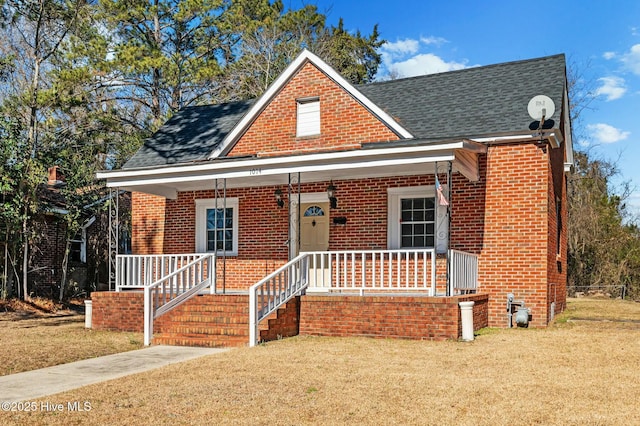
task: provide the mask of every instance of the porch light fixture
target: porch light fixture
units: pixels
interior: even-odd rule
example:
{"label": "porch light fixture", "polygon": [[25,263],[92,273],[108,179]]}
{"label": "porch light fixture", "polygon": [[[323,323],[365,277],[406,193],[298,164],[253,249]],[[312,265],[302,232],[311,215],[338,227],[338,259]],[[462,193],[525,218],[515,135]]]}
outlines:
{"label": "porch light fixture", "polygon": [[330,184],[327,188],[327,193],[330,203],[330,208],[334,209],[337,208],[337,200],[335,196],[336,187],[333,185],[332,180]]}
{"label": "porch light fixture", "polygon": [[284,201],[282,198],[282,192],[280,189],[276,189],[274,193],[274,194],[278,207],[281,208],[284,206]]}

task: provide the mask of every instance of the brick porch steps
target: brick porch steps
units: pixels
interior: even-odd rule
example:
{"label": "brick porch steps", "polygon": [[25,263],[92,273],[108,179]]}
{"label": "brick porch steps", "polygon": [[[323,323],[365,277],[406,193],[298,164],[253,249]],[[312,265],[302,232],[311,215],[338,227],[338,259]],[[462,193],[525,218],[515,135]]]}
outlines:
{"label": "brick porch steps", "polygon": [[201,295],[193,298],[157,319],[154,325],[155,330],[153,344],[159,344],[185,346],[218,347],[236,347],[247,346],[249,339],[249,295]]}
{"label": "brick porch steps", "polygon": [[[248,345],[249,339],[249,295],[201,295],[193,298],[171,311],[157,319],[154,324],[154,344],[185,346],[220,347],[240,347]],[[279,338],[292,336],[298,334],[299,313],[299,297],[294,299],[262,321],[259,327],[261,341],[275,340]]]}

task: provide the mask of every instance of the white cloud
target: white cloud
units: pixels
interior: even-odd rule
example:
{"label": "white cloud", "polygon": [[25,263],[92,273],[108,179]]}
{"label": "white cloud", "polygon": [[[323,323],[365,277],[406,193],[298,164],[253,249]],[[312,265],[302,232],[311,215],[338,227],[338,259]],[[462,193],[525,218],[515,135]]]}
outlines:
{"label": "white cloud", "polygon": [[449,41],[444,38],[435,36],[424,36],[417,39],[412,39],[408,38],[386,43],[381,47],[382,65],[382,75],[394,75],[397,77],[408,77],[456,70],[468,67],[466,61],[452,61],[448,62],[439,56],[429,52],[431,48],[440,46]]}
{"label": "white cloud", "polygon": [[610,125],[603,123],[593,124],[587,125],[587,129],[592,133],[594,138],[596,142],[607,144],[614,143],[626,139],[630,134],[630,132],[621,130]]}
{"label": "white cloud", "polygon": [[414,54],[418,52],[419,48],[419,41],[411,39],[406,39],[402,40],[399,40],[395,42],[388,42],[383,45],[381,49],[383,52],[395,57],[396,56],[400,56],[408,54]]}
{"label": "white cloud", "polygon": [[609,52],[604,52],[602,56],[603,56],[604,59],[608,60],[612,59],[616,57],[616,53],[611,51],[607,51]]}
{"label": "white cloud", "polygon": [[623,78],[611,76],[612,77],[604,77],[597,80],[601,82],[601,86],[597,88],[595,92],[596,96],[606,96],[606,100],[610,101],[621,98],[625,94],[627,90],[625,86],[625,81]]}
{"label": "white cloud", "polygon": [[440,46],[443,44],[448,42],[447,40],[441,37],[430,36],[428,37],[421,37],[420,40],[423,44],[430,45]]}
{"label": "white cloud", "polygon": [[635,44],[637,45],[632,46],[630,50],[622,56],[621,60],[629,70],[635,74],[640,75],[640,44]]}
{"label": "white cloud", "polygon": [[401,76],[406,77],[443,72],[462,69],[466,67],[466,63],[454,62],[456,61],[447,62],[441,58],[431,53],[427,53],[425,54],[419,54],[403,61],[391,64],[391,68],[397,71]]}

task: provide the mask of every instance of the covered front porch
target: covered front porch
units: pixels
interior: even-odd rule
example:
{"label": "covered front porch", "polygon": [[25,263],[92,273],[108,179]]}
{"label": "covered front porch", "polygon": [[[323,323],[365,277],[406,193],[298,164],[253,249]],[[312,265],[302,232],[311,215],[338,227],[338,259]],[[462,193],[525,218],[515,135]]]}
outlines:
{"label": "covered front porch", "polygon": [[[391,144],[344,152],[295,155],[288,157],[241,158],[156,169],[125,170],[107,173],[109,186],[136,191],[134,198],[134,252],[142,254],[113,256],[113,288],[120,293],[143,292],[145,344],[152,342],[154,321],[200,294],[248,296],[247,343],[253,345],[260,341],[260,328],[292,299],[303,297],[345,297],[366,299],[387,297],[398,302],[398,297],[421,298],[457,298],[478,292],[478,244],[469,247],[460,237],[451,245],[452,235],[462,235],[458,226],[452,226],[452,206],[464,200],[465,194],[452,192],[454,182],[476,182],[479,178],[478,154],[486,151],[486,146],[473,141],[463,140],[437,143],[416,141],[407,145]],[[459,323],[459,311],[448,313],[453,322]],[[419,306],[417,312],[409,312],[409,316],[422,316]],[[475,234],[464,238],[473,241]]]}

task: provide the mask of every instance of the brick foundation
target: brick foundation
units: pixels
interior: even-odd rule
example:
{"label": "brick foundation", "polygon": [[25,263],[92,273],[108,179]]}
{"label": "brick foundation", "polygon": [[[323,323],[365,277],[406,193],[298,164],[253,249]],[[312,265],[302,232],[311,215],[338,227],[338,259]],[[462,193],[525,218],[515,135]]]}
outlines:
{"label": "brick foundation", "polygon": [[91,294],[92,304],[92,328],[96,330],[103,330],[143,332],[144,328],[143,317],[144,319],[144,296],[142,292],[125,291],[127,292],[94,292]]}
{"label": "brick foundation", "polygon": [[[449,297],[381,296],[309,295],[293,298],[260,325],[260,341],[268,341],[299,335],[339,336],[343,337],[356,336],[426,340],[437,340],[458,339],[463,331],[458,303],[462,301],[474,301],[474,331],[488,326],[488,294]],[[155,321],[155,343],[201,346],[243,346],[248,343],[248,296],[231,296],[216,295],[196,297]],[[143,292],[94,292],[92,296],[93,306],[92,329],[143,332]],[[182,329],[187,330],[187,334],[181,334]]]}
{"label": "brick foundation", "polygon": [[308,295],[301,298],[300,315],[300,335],[337,336],[341,337],[356,336],[383,338],[396,338],[426,340],[456,340],[462,335],[461,321],[458,303],[462,301],[475,301],[474,312],[474,330],[488,326],[488,294],[447,297],[395,296],[372,296]]}
{"label": "brick foundation", "polygon": [[300,297],[294,297],[277,311],[276,315],[269,319],[267,321],[266,327],[260,331],[260,341],[268,341],[277,340],[281,338],[292,337],[299,334]]}

